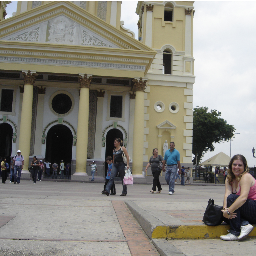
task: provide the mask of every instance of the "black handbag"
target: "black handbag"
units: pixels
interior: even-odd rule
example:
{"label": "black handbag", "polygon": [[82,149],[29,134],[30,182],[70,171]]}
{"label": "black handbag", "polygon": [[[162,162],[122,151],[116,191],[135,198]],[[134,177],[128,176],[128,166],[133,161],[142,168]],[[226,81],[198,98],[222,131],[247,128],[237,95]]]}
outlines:
{"label": "black handbag", "polygon": [[221,210],[224,208],[221,206],[215,205],[213,199],[209,199],[208,204],[207,206],[203,217],[203,221],[206,225],[211,226],[215,226],[219,225],[223,222],[224,218],[223,216],[223,212]]}

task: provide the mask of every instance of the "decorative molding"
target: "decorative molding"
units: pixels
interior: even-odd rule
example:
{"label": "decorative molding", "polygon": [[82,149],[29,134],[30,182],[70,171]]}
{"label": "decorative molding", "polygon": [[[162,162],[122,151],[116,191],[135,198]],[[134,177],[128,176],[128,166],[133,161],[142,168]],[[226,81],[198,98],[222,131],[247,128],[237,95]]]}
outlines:
{"label": "decorative molding", "polygon": [[125,147],[127,147],[128,137],[127,132],[124,127],[118,124],[117,125],[115,121],[114,123],[108,126],[103,130],[102,135],[102,147],[105,147],[106,137],[106,132],[109,128],[113,127],[111,128],[116,128],[116,129],[118,128],[123,131],[123,132],[125,136],[124,140],[123,138],[124,146]]}
{"label": "decorative molding", "polygon": [[99,91],[97,91],[97,97],[104,97],[105,93],[105,91],[101,90]]}
{"label": "decorative molding", "polygon": [[176,129],[176,126],[172,124],[172,123],[167,120],[163,122],[156,126],[158,129]]}
{"label": "decorative molding", "polygon": [[146,87],[146,84],[147,80],[141,78],[139,79],[134,78],[136,79],[131,80],[134,82],[133,89],[132,87],[133,91],[137,92],[135,91],[143,91],[143,93]]}
{"label": "decorative molding", "polygon": [[130,94],[130,99],[135,99],[136,98],[136,94],[133,92],[131,93]]}
{"label": "decorative molding", "polygon": [[92,77],[93,76],[89,76],[89,74],[87,79],[87,74],[84,74],[84,76],[80,75],[79,76],[80,88],[89,88],[91,83]]}
{"label": "decorative molding", "polygon": [[128,70],[141,71],[145,71],[145,66],[139,65],[124,64],[116,63],[108,63],[100,62],[102,63],[97,62],[81,61],[66,60],[60,59],[61,60],[51,59],[30,58],[18,57],[14,57],[0,56],[0,62],[16,63],[27,64],[49,65],[59,66],[63,66],[84,67],[100,68],[109,69]]}
{"label": "decorative molding", "polygon": [[[135,47],[132,47],[122,39],[118,37],[113,36],[113,33],[109,33],[108,30],[91,22],[91,20],[83,17],[85,16],[79,16],[77,13],[73,12],[69,9],[63,8],[65,7],[60,7],[46,13],[39,15],[15,25],[16,26],[9,27],[0,31],[0,37],[5,34],[9,34],[13,31],[19,31],[14,33],[15,35],[20,34],[20,30],[26,27],[33,26],[34,24],[38,24],[34,26],[40,26],[40,20],[47,28],[47,22],[54,20],[52,17],[58,17],[56,18],[62,17],[66,19],[71,21],[72,25],[63,29],[61,28],[65,24],[61,24],[58,20],[59,25],[57,29],[62,35],[67,35],[68,37],[62,38],[59,39],[64,40],[70,39],[68,36],[74,28],[79,26],[79,23],[84,26],[84,29],[92,30],[90,31],[103,39],[108,40],[110,46],[112,43],[112,47],[118,48],[118,45],[123,47],[126,49],[132,49]],[[0,39],[4,40],[11,40],[7,38],[14,35],[9,35]],[[112,41],[116,42],[113,45]],[[49,20],[44,23],[48,18]],[[73,21],[76,20],[77,22]]]}
{"label": "decorative molding", "polygon": [[153,5],[149,4],[150,5],[146,5],[146,11],[152,11],[153,13]]}
{"label": "decorative molding", "polygon": [[2,118],[0,118],[0,122],[7,123],[9,123],[12,127],[14,131],[13,130],[13,135],[12,137],[13,143],[16,143],[17,135],[17,125],[11,120],[7,118],[6,119]]}
{"label": "decorative molding", "polygon": [[22,73],[24,77],[24,85],[28,84],[30,85],[34,85],[37,74],[35,73],[31,73],[30,69],[28,72],[22,72]]}
{"label": "decorative molding", "polygon": [[0,54],[7,55],[26,55],[39,57],[43,57],[66,58],[64,59],[71,58],[75,58],[84,59],[88,60],[88,59],[92,60],[103,61],[115,62],[115,61],[127,63],[128,62],[139,63],[143,63],[147,64],[148,62],[147,60],[143,60],[132,58],[126,57],[124,58],[120,57],[100,56],[96,56],[93,54],[84,55],[69,53],[59,53],[55,51],[53,52],[39,52],[41,53],[35,52],[27,51],[27,49],[21,50],[10,50],[6,49],[8,50],[0,50]]}
{"label": "decorative molding", "polygon": [[46,90],[46,88],[41,86],[42,87],[38,87],[38,94],[45,94]]}
{"label": "decorative molding", "polygon": [[185,15],[191,15],[193,13],[193,9],[185,9]]}
{"label": "decorative molding", "polygon": [[[43,145],[44,143],[45,145],[46,137],[46,130],[50,128],[49,127],[56,123],[57,125],[59,122],[58,118],[57,120],[55,120],[49,123],[44,129],[42,133],[41,141]],[[71,128],[73,137],[73,146],[76,146],[77,138],[76,131],[72,124],[64,120],[63,119],[63,124],[66,124],[67,127]]]}

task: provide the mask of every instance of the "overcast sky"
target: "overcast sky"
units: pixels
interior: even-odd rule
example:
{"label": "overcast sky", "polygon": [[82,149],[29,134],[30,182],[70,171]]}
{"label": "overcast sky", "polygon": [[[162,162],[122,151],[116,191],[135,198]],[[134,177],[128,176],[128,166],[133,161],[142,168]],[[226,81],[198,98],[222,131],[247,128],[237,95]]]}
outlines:
{"label": "overcast sky", "polygon": [[[221,117],[225,119],[227,123],[235,126],[237,135],[233,139],[231,145],[231,155],[241,153],[247,158],[248,164],[251,168],[256,165],[256,158],[253,158],[252,152],[252,148],[256,146],[256,120],[255,116],[256,108],[256,80],[254,76],[256,73],[256,37],[255,33],[256,15],[256,1],[196,1],[194,4],[195,9],[194,24],[194,44],[195,74],[196,78],[194,86],[194,107],[198,106],[201,107],[207,106],[209,110],[216,109],[222,113]],[[137,1],[122,1],[122,16],[121,20],[124,20],[124,26],[135,33],[137,39],[137,25],[138,17],[135,13],[137,4]],[[220,152],[230,155],[230,142],[223,142],[225,143],[216,144],[214,152],[206,153],[202,160],[207,159]],[[13,2],[7,6],[8,18],[16,9],[16,3]]]}

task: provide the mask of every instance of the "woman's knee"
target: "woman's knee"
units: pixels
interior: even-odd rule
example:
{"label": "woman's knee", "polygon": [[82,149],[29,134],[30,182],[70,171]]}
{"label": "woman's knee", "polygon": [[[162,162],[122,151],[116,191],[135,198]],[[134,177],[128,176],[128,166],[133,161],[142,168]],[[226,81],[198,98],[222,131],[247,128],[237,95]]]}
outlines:
{"label": "woman's knee", "polygon": [[227,204],[229,205],[233,203],[239,196],[235,194],[230,194],[227,198]]}

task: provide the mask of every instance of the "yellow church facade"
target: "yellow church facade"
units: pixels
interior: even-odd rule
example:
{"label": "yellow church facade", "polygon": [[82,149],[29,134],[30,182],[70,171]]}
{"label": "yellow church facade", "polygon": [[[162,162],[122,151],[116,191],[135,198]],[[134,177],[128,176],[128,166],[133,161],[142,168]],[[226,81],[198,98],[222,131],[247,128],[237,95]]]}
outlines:
{"label": "yellow church facade", "polygon": [[133,174],[135,178],[143,180],[145,166],[151,155],[153,148],[159,148],[159,154],[163,154],[163,146],[165,142],[174,141],[181,155],[181,165],[192,166],[193,104],[194,65],[193,50],[193,2],[185,1],[139,1],[135,10],[138,15],[138,40],[134,38],[134,33],[125,28],[120,20],[122,1],[76,1],[72,2],[52,1],[19,1],[15,15],[4,20],[4,5],[1,3],[0,40],[0,141],[4,146],[0,154],[4,156],[15,155],[19,148],[25,159],[24,176],[28,169],[30,159],[35,155],[40,159],[46,159],[52,163],[62,161],[71,163],[71,180],[88,180],[90,162],[96,161],[100,175],[105,176],[105,157],[112,154],[114,138],[122,138],[130,156]]}

